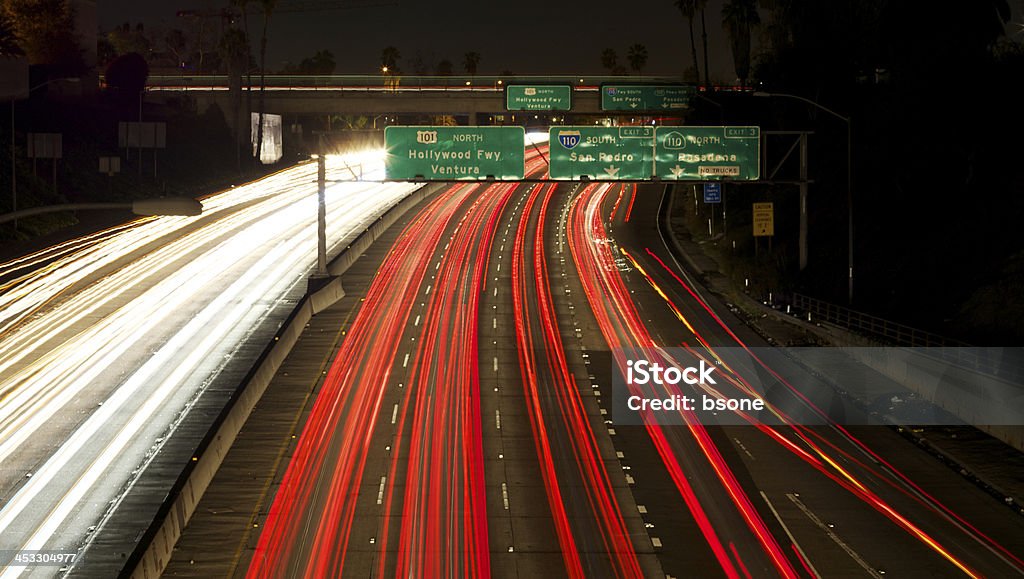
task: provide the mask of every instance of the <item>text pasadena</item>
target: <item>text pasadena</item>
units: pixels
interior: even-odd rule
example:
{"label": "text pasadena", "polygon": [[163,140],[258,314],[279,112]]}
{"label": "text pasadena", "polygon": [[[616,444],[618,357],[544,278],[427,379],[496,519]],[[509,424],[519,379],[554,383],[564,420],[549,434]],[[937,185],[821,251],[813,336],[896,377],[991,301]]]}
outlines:
{"label": "text pasadena", "polygon": [[713,366],[707,366],[704,360],[700,360],[699,367],[692,366],[681,370],[674,366],[664,367],[657,363],[652,363],[646,360],[627,360],[627,384],[645,385],[651,383],[660,385],[667,384],[675,385],[681,382],[692,385],[701,384],[716,384],[715,380],[711,377],[711,373],[717,368]]}

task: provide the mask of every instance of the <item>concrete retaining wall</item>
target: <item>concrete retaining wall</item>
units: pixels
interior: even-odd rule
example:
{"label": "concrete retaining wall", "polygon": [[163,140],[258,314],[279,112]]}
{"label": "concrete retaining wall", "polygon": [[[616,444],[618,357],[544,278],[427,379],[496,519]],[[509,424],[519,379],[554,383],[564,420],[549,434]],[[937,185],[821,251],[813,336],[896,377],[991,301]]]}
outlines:
{"label": "concrete retaining wall", "polygon": [[169,561],[176,543],[244,424],[313,315],[329,307],[345,296],[340,276],[392,225],[414,206],[444,186],[432,183],[417,190],[395,205],[344,249],[328,266],[328,271],[334,278],[302,299],[264,350],[229,401],[168,494],[152,523],[128,559],[120,575],[137,579],[154,579],[160,576]]}

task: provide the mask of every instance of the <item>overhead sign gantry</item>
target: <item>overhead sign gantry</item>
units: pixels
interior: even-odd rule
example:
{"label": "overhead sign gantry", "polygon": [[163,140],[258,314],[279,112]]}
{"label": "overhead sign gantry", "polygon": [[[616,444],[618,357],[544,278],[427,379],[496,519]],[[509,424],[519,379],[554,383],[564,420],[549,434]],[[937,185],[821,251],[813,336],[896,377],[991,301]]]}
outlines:
{"label": "overhead sign gantry", "polygon": [[[553,180],[622,180],[637,181],[654,179],[684,181],[756,181],[760,178],[761,130],[755,126],[634,126],[554,126],[549,129],[549,178]],[[525,172],[525,130],[520,127],[391,126],[385,129],[386,158],[385,171],[387,180],[522,180]]]}

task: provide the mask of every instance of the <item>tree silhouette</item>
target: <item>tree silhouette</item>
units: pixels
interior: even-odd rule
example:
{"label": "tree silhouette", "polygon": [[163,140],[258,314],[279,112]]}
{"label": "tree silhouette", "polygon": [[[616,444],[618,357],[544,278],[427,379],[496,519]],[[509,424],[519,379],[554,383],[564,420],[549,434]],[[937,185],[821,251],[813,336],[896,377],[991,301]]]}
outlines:
{"label": "tree silhouette", "polygon": [[601,62],[603,67],[607,69],[611,74],[618,67],[618,56],[616,51],[610,47],[603,50],[601,57]]}
{"label": "tree silhouette", "polygon": [[735,71],[741,85],[745,86],[750,72],[751,29],[760,23],[760,19],[757,9],[756,0],[728,0],[722,9],[723,25],[730,39]]}
{"label": "tree silhouette", "polygon": [[13,57],[25,55],[19,44],[19,39],[9,18],[0,10],[0,56],[5,57]]}
{"label": "tree silhouette", "polygon": [[453,65],[451,61],[447,59],[442,59],[438,64],[436,70],[438,76],[451,76],[453,73]]}
{"label": "tree silhouette", "polygon": [[237,169],[241,172],[241,143],[242,139],[241,120],[241,78],[248,71],[250,59],[250,49],[248,40],[244,32],[236,28],[230,28],[222,35],[218,48],[221,63],[227,70],[229,81],[231,103],[232,125],[234,129]]}
{"label": "tree silhouette", "polygon": [[398,63],[401,58],[401,53],[396,47],[389,45],[382,50],[381,55],[381,64],[382,68],[386,67],[388,72],[395,73],[398,69]]}
{"label": "tree silhouette", "polygon": [[630,67],[640,75],[648,59],[648,52],[646,48],[643,44],[637,43],[629,47],[627,58],[630,64]]}
{"label": "tree silhouette", "polygon": [[255,159],[262,160],[263,129],[265,109],[266,67],[266,52],[268,40],[269,25],[273,11],[276,6],[277,0],[258,0],[263,14],[263,28],[261,37],[260,52],[260,86],[258,111],[257,143],[255,155]]}
{"label": "tree silhouette", "polygon": [[167,32],[164,37],[164,45],[175,57],[177,67],[181,70],[186,59],[186,47],[187,43],[185,35],[181,29],[172,29]]}
{"label": "tree silhouette", "polygon": [[125,22],[109,32],[107,36],[117,55],[121,55],[134,52],[144,56],[150,54],[152,49],[152,43],[147,35],[143,24],[139,23],[133,28],[130,23]]}
{"label": "tree silhouette", "polygon": [[464,56],[464,68],[467,73],[472,76],[476,75],[479,62],[481,57],[479,53],[475,52],[467,52]]}
{"label": "tree silhouette", "polygon": [[327,50],[318,50],[312,57],[308,57],[303,59],[298,66],[298,72],[301,74],[310,74],[329,75],[333,73],[336,67],[336,64],[333,53]]}
{"label": "tree silhouette", "polygon": [[693,25],[694,18],[696,14],[697,6],[696,0],[675,0],[675,5],[686,19],[688,24],[691,53],[693,66],[698,83],[700,78],[700,67],[698,61]]}
{"label": "tree silhouette", "polygon": [[49,65],[66,74],[77,74],[84,70],[81,50],[74,36],[73,16],[69,2],[62,0],[5,0],[3,7],[5,15],[21,49],[31,64],[42,64]]}
{"label": "tree silhouette", "polygon": [[241,13],[241,20],[243,27],[243,36],[245,43],[245,49],[244,70],[241,71],[246,75],[247,79],[246,103],[247,109],[251,111],[252,73],[252,50],[248,25],[248,5],[252,0],[230,0],[230,5],[239,9]]}
{"label": "tree silhouette", "polygon": [[417,52],[411,61],[410,66],[413,74],[417,76],[424,76],[429,74],[426,62],[420,52]]}
{"label": "tree silhouette", "polygon": [[702,41],[704,68],[704,83],[709,91],[711,87],[708,50],[708,41],[706,23],[706,14],[707,0],[695,0],[696,8],[700,12],[702,31]]}
{"label": "tree silhouette", "polygon": [[246,72],[248,61],[248,41],[243,31],[236,28],[226,30],[220,41],[218,48],[220,55],[220,59],[226,68],[229,76],[240,76]]}
{"label": "tree silhouette", "polygon": [[148,65],[144,57],[137,53],[128,53],[113,60],[105,71],[105,78],[107,87],[114,90],[127,101],[133,100],[144,90],[149,71]]}

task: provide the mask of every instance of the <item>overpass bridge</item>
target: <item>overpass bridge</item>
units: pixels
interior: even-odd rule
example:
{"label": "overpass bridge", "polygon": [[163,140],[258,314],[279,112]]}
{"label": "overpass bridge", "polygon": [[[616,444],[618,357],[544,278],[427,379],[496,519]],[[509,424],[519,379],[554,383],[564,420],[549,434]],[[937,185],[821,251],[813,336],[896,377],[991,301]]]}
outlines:
{"label": "overpass bridge", "polygon": [[[505,87],[511,84],[556,84],[572,86],[572,111],[516,111],[509,114],[599,114],[607,116],[636,116],[636,112],[606,112],[600,108],[600,85],[605,84],[683,84],[679,77],[633,76],[419,76],[393,75],[354,76],[324,75],[267,75],[264,98],[266,113],[286,115],[320,115],[333,114],[356,115],[416,114],[464,117],[470,125],[480,124],[483,115],[506,114]],[[150,76],[146,91],[153,96],[163,93],[187,94],[194,99],[200,112],[217,103],[226,114],[240,101],[244,107],[243,91],[251,90],[254,98],[259,89],[258,77],[253,76],[251,86],[244,77],[233,84],[227,75],[214,76]]]}

